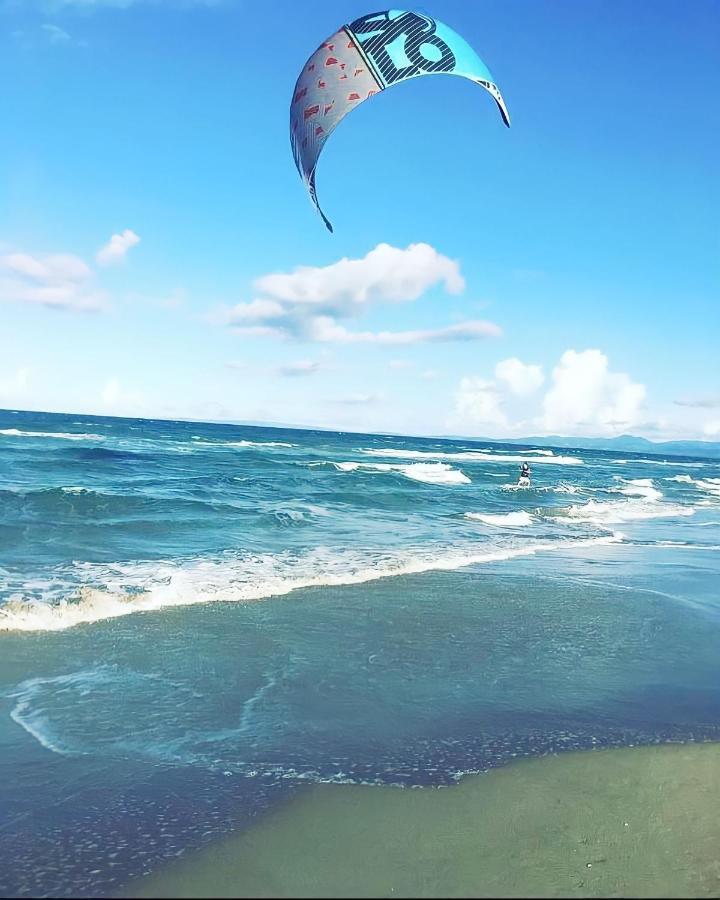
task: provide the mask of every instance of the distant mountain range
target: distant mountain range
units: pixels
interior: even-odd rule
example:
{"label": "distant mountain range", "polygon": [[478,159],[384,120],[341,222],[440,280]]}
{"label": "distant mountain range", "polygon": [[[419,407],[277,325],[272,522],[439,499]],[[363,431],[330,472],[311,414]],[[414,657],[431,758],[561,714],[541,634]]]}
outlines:
{"label": "distant mountain range", "polygon": [[[179,420],[146,418],[139,421],[171,421],[202,422],[221,425],[236,425],[272,429],[376,435],[405,438],[414,437],[425,440],[458,440],[480,444],[485,443],[531,446],[546,448],[605,450],[617,452],[710,458],[720,460],[720,442],[680,440],[657,442],[642,437],[625,434],[613,438],[571,437],[557,435],[510,438],[470,437],[466,435],[402,435],[397,433],[371,431],[363,432],[350,429],[346,431],[325,427],[253,420],[214,420],[187,418]],[[43,415],[55,415],[59,417],[82,416],[91,419],[119,418],[115,417],[80,413],[64,414],[54,413],[39,413]],[[33,411],[7,410],[0,411],[32,415]]]}
{"label": "distant mountain range", "polygon": [[568,437],[552,435],[541,437],[529,437],[518,439],[506,439],[501,443],[529,445],[570,449],[592,449],[634,453],[649,453],[653,454],[687,456],[720,459],[720,443],[705,441],[680,441],[654,442],[642,437],[627,435],[610,438]]}
{"label": "distant mountain range", "polygon": [[[559,448],[566,449],[587,449],[606,450],[618,452],[684,456],[720,459],[720,442],[700,441],[676,441],[656,442],[642,437],[625,434],[613,438],[569,437],[559,435],[537,436],[518,438],[487,438],[458,435],[417,436],[425,439],[432,438],[443,440],[460,440],[470,442]],[[263,427],[287,428],[314,431],[337,431],[335,429],[275,423],[247,422],[241,424]],[[380,432],[392,436],[391,432]],[[408,435],[395,435],[402,437],[411,437]],[[372,434],[377,432],[357,432]]]}
{"label": "distant mountain range", "polygon": [[[557,435],[510,438],[469,437],[465,435],[402,435],[389,432],[371,432],[356,432],[362,434],[378,434],[403,437],[418,437],[422,439],[459,440],[470,442],[544,447],[548,448],[606,450],[618,452],[684,456],[720,459],[720,442],[702,441],[676,441],[656,442],[642,437],[626,434],[611,438],[571,437]],[[248,421],[222,422],[222,424],[235,424],[256,427],[286,429],[338,433],[337,429],[323,427],[274,422]],[[354,431],[349,429],[347,433]]]}

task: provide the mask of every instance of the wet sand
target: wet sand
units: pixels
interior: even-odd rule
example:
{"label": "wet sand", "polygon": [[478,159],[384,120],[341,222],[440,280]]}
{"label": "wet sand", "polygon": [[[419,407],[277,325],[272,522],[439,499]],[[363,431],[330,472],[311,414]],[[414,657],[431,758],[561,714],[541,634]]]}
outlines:
{"label": "wet sand", "polygon": [[131,884],[131,896],[150,897],[634,897],[720,897],[720,743],[644,747],[571,753],[523,761],[479,775],[469,776],[453,787],[417,789],[345,785],[311,786],[282,808],[261,819],[257,825]]}

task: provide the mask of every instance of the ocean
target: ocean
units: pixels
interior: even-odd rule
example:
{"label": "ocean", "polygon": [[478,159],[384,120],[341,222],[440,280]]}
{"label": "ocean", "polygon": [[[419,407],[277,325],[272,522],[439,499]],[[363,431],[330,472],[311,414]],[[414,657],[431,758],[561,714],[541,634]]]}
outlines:
{"label": "ocean", "polygon": [[[518,759],[577,750],[719,739],[720,728],[720,460],[529,446],[491,442],[0,411],[0,896],[110,896],[171,861],[251,828],[311,784],[444,785]],[[531,488],[517,489],[521,462],[532,465]]]}

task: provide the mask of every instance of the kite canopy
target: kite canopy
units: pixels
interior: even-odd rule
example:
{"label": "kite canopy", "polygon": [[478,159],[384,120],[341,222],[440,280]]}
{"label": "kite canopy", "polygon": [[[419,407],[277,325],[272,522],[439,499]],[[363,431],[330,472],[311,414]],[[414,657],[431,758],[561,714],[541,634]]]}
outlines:
{"label": "kite canopy", "polygon": [[329,230],[334,229],[320,208],[316,195],[315,176],[317,162],[326,140],[344,116],[360,103],[389,86],[413,77],[438,73],[466,77],[484,87],[495,99],[505,124],[509,126],[509,116],[502,97],[488,69],[472,48],[452,29],[424,14],[391,10],[366,15],[341,28],[322,43],[307,61],[296,83],[290,110],[291,143],[296,164],[313,202]]}

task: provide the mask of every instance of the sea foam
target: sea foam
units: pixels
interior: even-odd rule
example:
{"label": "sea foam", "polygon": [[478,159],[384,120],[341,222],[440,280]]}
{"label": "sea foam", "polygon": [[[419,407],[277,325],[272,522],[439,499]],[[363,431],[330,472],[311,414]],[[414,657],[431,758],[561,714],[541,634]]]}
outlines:
{"label": "sea foam", "polygon": [[348,462],[336,462],[335,466],[339,471],[350,472],[359,471],[381,473],[397,473],[411,480],[432,484],[446,485],[465,484],[471,483],[471,479],[462,472],[446,464],[438,463],[393,464]]}
{"label": "sea foam", "polygon": [[[523,454],[483,451],[426,451],[406,450],[395,448],[370,448],[357,451],[370,456],[406,459],[427,459],[490,463],[520,463],[527,460],[527,456]],[[543,455],[533,460],[533,465],[572,465],[583,466],[583,461],[576,457],[568,456]]]}
{"label": "sea foam", "polygon": [[0,435],[18,437],[41,438],[46,438],[77,441],[89,440],[100,441],[104,440],[104,437],[96,434],[84,433],[46,432],[34,431],[24,431],[13,428],[8,429],[0,429]]}
{"label": "sea foam", "polygon": [[380,579],[436,571],[450,571],[469,566],[567,549],[605,545],[623,541],[620,532],[593,538],[529,542],[513,547],[481,546],[450,547],[428,551],[403,551],[396,554],[317,550],[298,556],[288,554],[245,556],[227,555],[212,559],[191,559],[174,562],[149,562],[102,567],[97,571],[91,566],[85,566],[86,576],[105,583],[104,588],[85,585],[70,598],[50,604],[16,596],[0,608],[0,631],[57,631],[83,624],[166,608],[213,602],[249,602],[285,595],[305,587],[340,586],[364,583]]}

